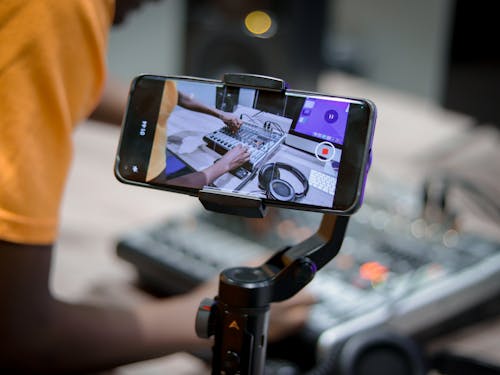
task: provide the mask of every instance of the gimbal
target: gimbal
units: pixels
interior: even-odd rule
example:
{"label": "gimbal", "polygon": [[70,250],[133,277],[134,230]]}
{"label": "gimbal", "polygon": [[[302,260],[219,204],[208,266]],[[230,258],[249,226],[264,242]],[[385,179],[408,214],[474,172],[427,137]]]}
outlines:
{"label": "gimbal", "polygon": [[[342,216],[326,213],[316,233],[299,244],[280,250],[259,267],[237,267],[224,270],[220,274],[218,295],[213,299],[205,299],[201,302],[196,319],[196,331],[199,337],[206,338],[215,335],[213,351],[212,374],[223,374],[260,375],[264,373],[270,305],[271,303],[285,300],[296,294],[312,280],[316,272],[336,256],[340,249],[348,223],[348,216]],[[261,199],[240,196],[206,188],[199,193],[199,198],[205,208],[212,211],[249,217],[264,217],[265,208]],[[282,91],[286,90],[286,85],[283,81],[268,77],[237,74],[231,74],[224,77],[225,83],[229,85],[262,88],[269,90]]]}

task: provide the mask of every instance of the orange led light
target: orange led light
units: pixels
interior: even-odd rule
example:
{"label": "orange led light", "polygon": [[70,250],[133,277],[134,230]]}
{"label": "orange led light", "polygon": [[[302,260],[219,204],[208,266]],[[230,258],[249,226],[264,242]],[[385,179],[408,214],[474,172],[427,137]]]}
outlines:
{"label": "orange led light", "polygon": [[365,263],[360,266],[359,271],[360,277],[373,283],[380,283],[386,280],[389,272],[388,268],[381,264],[377,262],[373,261],[374,262],[369,262]]}

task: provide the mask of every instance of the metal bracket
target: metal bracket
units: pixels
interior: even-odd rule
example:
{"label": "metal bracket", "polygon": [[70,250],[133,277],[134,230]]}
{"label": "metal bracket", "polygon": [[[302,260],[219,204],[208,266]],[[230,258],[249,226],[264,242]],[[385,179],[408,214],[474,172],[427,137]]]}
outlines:
{"label": "metal bracket", "polygon": [[288,84],[284,80],[272,77],[265,76],[261,75],[238,73],[226,73],[223,78],[223,82],[227,85],[231,86],[244,87],[250,87],[259,89],[263,89],[280,92],[284,91],[288,88]]}
{"label": "metal bracket", "polygon": [[266,207],[260,198],[234,193],[221,191],[211,188],[205,187],[198,193],[198,197],[205,209],[219,213],[235,215],[251,218],[263,218],[267,211]]}

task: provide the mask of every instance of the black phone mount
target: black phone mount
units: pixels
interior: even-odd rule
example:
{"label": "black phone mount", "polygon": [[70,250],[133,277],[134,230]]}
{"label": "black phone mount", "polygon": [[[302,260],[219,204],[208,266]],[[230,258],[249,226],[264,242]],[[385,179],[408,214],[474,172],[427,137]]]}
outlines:
{"label": "black phone mount", "polygon": [[[348,223],[348,217],[325,213],[317,232],[299,244],[283,248],[258,267],[237,267],[224,270],[220,273],[218,295],[213,299],[205,299],[201,302],[196,319],[196,331],[198,336],[204,338],[215,336],[213,349],[212,374],[223,374],[260,375],[264,373],[270,304],[288,299],[297,293],[312,280],[316,272],[337,255],[340,249]],[[264,217],[266,209],[261,199],[235,194],[221,192],[215,189],[205,188],[199,194],[199,198],[205,208],[216,212],[256,218]],[[284,81],[268,77],[239,74],[226,74],[223,81],[228,85],[262,88],[267,90],[284,91],[287,87]]]}

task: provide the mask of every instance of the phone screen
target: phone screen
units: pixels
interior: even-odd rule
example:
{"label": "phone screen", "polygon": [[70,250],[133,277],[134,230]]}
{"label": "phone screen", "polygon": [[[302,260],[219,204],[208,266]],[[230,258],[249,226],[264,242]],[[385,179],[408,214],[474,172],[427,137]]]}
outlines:
{"label": "phone screen", "polygon": [[204,187],[261,198],[266,202],[306,209],[347,210],[356,205],[363,183],[373,123],[373,108],[366,101],[293,91],[280,92],[244,87],[225,86],[222,82],[181,78],[143,76],[136,79],[132,88],[117,161],[117,174],[120,178],[158,188],[195,194]]}

